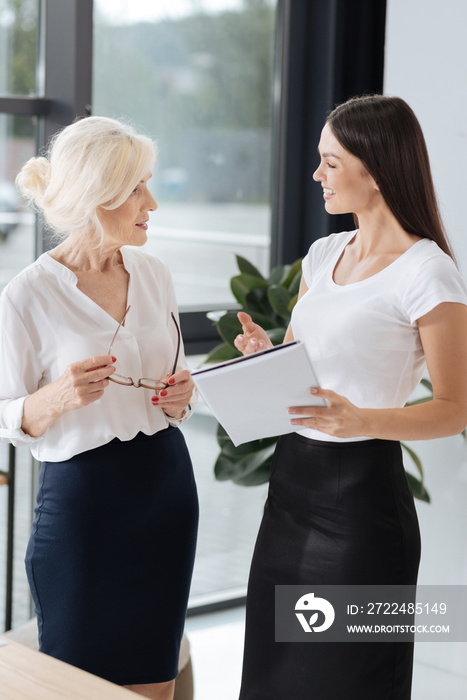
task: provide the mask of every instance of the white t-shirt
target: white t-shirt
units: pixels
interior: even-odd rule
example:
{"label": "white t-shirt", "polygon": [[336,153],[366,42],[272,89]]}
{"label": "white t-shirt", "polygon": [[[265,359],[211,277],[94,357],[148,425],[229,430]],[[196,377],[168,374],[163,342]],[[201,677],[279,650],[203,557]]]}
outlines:
{"label": "white t-shirt", "polygon": [[[344,396],[360,408],[390,408],[403,407],[422,378],[426,365],[419,334],[417,320],[443,302],[467,303],[467,288],[452,259],[432,241],[424,239],[417,242],[391,264],[378,273],[364,280],[343,286],[335,283],[333,277],[335,267],[345,247],[357,233],[353,231],[334,234],[316,241],[311,247],[302,264],[303,276],[309,290],[295,306],[292,316],[293,337],[304,342],[322,388],[332,390]],[[329,441],[342,440],[313,429],[300,429],[299,433],[311,438]],[[366,439],[362,436],[351,440]]]}
{"label": "white t-shirt", "polygon": [[[140,431],[149,435],[179,422],[170,420],[159,407],[154,407],[151,402],[152,391],[143,388],[127,387],[110,382],[102,398],[88,406],[65,413],[39,438],[30,438],[21,429],[24,399],[30,394],[60,377],[68,365],[94,355],[106,354],[118,324],[110,315],[77,288],[77,277],[72,271],[45,253],[15,277],[4,289],[0,299],[0,439],[9,441],[16,445],[29,444],[33,456],[40,461],[62,461],[82,452],[105,444],[117,437],[123,441],[131,439]],[[142,377],[163,378],[171,371],[176,352],[177,332],[170,313],[174,312],[178,322],[177,305],[169,270],[161,261],[134,248],[124,246],[121,250],[125,267],[129,274],[128,303],[131,307],[111,352],[117,359],[116,372],[136,380]],[[187,367],[182,345],[178,365],[178,369]]]}

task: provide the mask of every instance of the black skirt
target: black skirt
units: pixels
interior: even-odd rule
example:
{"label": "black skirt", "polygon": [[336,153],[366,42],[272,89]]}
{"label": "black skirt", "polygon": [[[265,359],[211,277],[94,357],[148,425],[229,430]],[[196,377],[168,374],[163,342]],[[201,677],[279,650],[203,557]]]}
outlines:
{"label": "black skirt", "polygon": [[117,440],[59,463],[44,462],[41,468],[36,513],[26,557],[26,569],[38,619],[40,650],[52,656],[120,685],[141,684],[169,681],[177,676],[179,648],[183,630],[195,552],[198,517],[198,501],[191,462],[183,436],[177,428],[170,427],[151,436],[141,433],[127,443]]}
{"label": "black skirt", "polygon": [[268,498],[253,557],[248,590],[245,650],[240,700],[410,700],[414,645],[407,643],[276,643],[274,620],[275,585],[367,585],[416,584],[420,555],[420,534],[413,498],[403,468],[400,443],[380,440],[342,443],[314,441],[293,433],[279,439],[272,468]]}

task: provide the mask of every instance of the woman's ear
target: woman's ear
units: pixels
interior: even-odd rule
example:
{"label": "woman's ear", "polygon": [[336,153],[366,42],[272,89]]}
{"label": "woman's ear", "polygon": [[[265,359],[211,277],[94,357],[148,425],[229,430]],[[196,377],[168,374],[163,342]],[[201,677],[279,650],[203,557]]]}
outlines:
{"label": "woman's ear", "polygon": [[369,179],[370,177],[370,182],[375,191],[380,192],[380,189],[377,183],[373,177],[369,172],[368,174]]}

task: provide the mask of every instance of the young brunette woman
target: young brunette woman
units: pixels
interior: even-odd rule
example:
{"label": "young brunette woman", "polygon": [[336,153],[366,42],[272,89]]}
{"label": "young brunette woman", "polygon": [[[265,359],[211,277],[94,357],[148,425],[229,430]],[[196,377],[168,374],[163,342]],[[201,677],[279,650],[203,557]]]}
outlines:
{"label": "young brunette woman", "polygon": [[[458,434],[467,425],[467,292],[448,245],[437,206],[424,137],[414,113],[402,99],[377,95],[355,98],[336,108],[326,121],[319,145],[320,164],[313,177],[323,188],[324,207],[329,214],[353,213],[359,221],[357,230],[330,235],[315,242],[304,259],[300,293],[285,340],[299,339],[305,343],[322,388],[310,387],[310,394],[326,399],[326,407],[289,407],[294,432],[279,439],[272,469],[269,493],[252,563],[248,592],[245,654],[240,700],[409,700],[411,693],[413,645],[409,643],[275,643],[274,638],[274,591],[277,584],[342,585],[416,584],[420,553],[420,537],[416,512],[402,463],[400,440],[423,440]],[[235,342],[244,355],[271,345],[266,333],[244,313],[238,313],[244,330]],[[435,394],[429,403],[404,407],[427,368]]]}

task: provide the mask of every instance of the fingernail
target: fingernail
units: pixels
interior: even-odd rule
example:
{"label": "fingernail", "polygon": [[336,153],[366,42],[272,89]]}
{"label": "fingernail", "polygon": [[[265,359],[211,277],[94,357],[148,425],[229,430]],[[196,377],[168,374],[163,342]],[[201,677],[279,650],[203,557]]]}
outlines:
{"label": "fingernail", "polygon": [[160,396],[163,397],[165,397],[167,395],[167,391],[164,390],[160,392]]}
{"label": "fingernail", "polygon": [[116,362],[116,360],[117,358],[113,356],[112,357],[112,362]]}
{"label": "fingernail", "polygon": [[173,385],[175,383],[175,379],[174,378],[170,378],[168,381],[168,384]]}
{"label": "fingernail", "polygon": [[159,398],[154,396],[154,397],[151,398],[151,400],[153,404],[157,404],[157,403],[159,400]]}
{"label": "fingernail", "polygon": [[309,389],[311,394],[315,394],[318,393],[318,389],[313,387]]}

